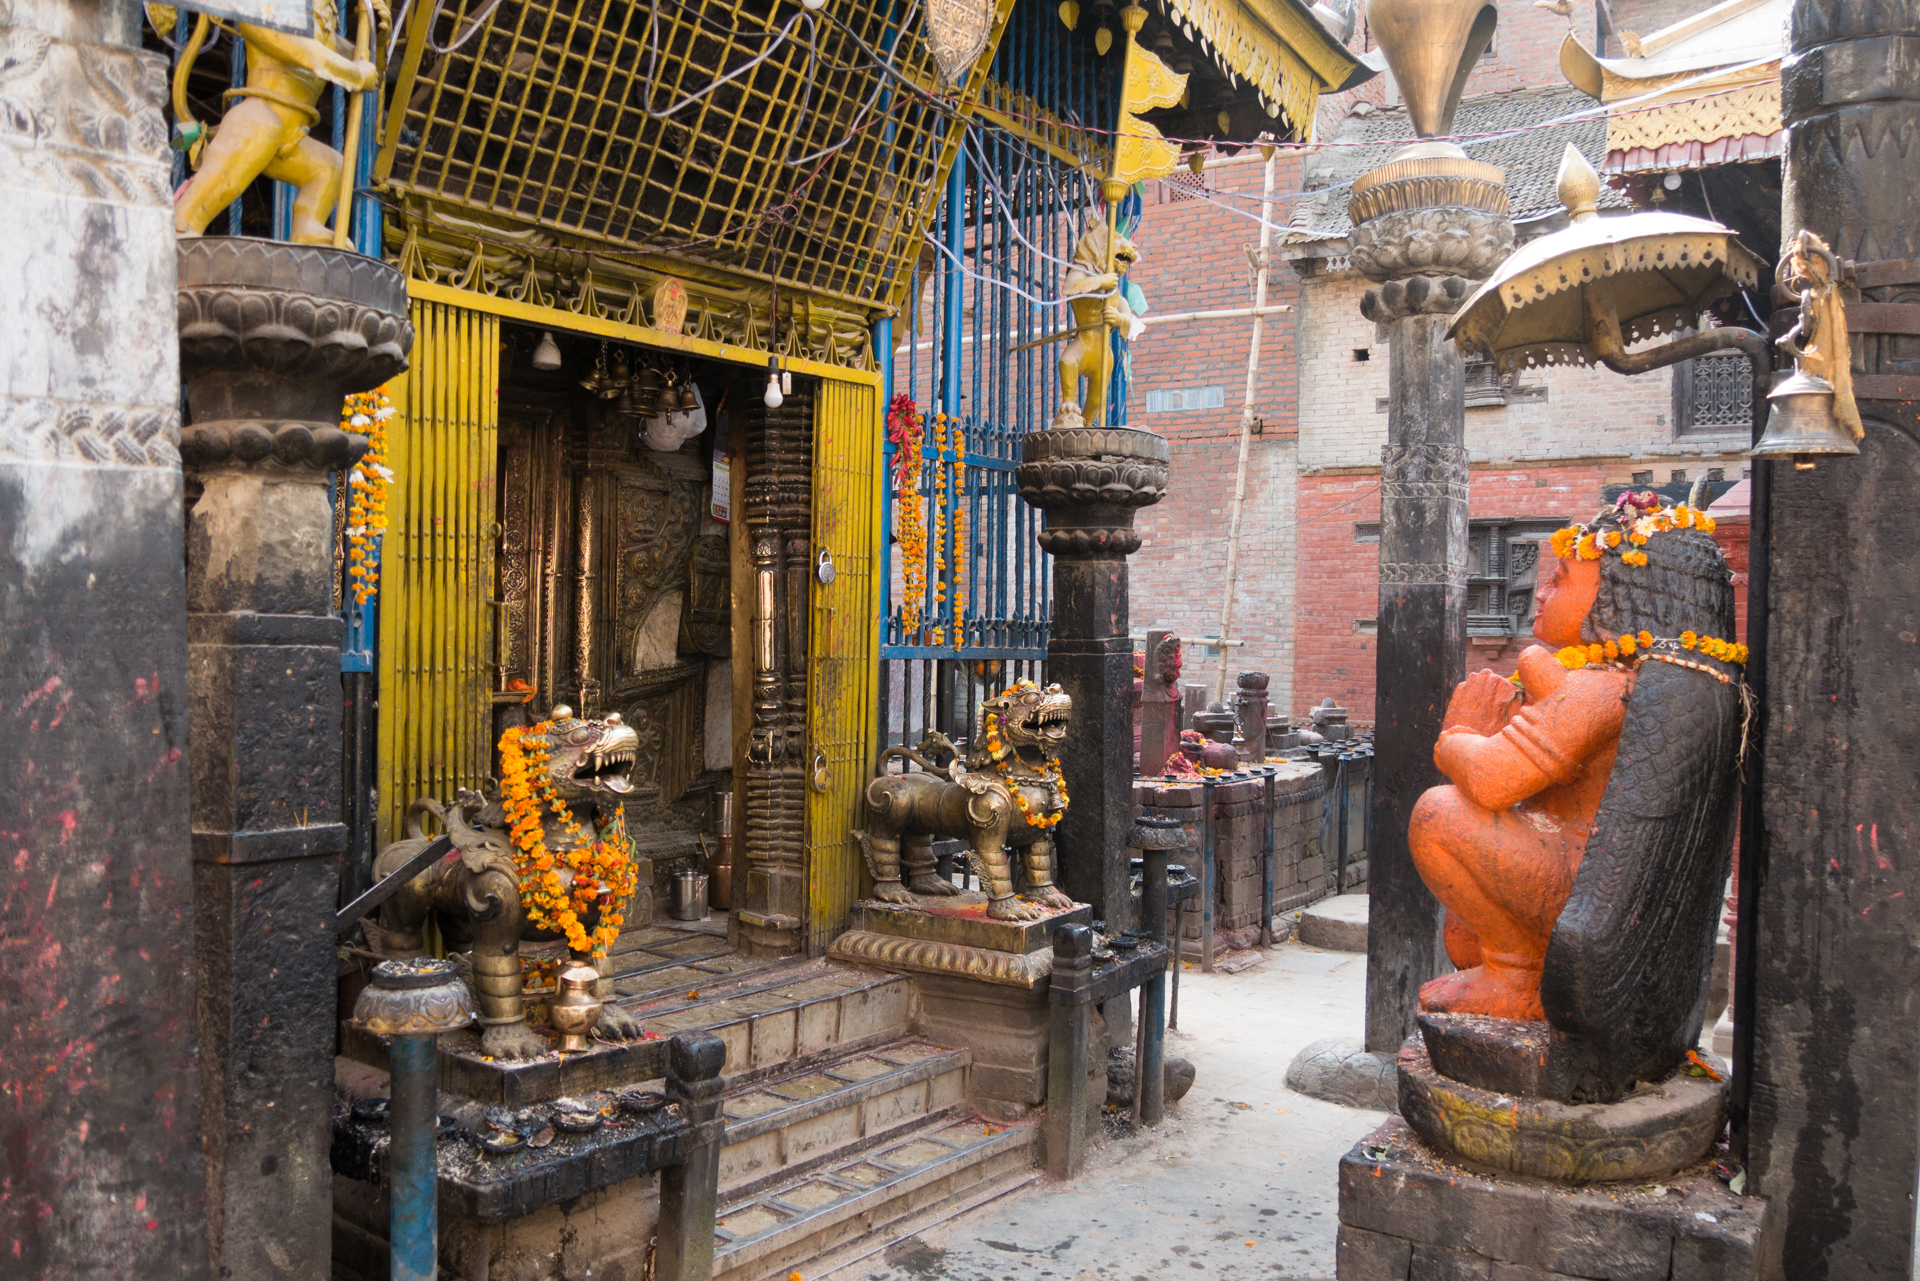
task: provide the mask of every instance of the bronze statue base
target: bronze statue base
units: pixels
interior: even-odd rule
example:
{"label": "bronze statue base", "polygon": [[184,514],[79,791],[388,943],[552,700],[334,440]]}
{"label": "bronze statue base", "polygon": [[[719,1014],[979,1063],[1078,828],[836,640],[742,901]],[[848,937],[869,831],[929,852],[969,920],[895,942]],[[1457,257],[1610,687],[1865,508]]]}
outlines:
{"label": "bronze statue base", "polygon": [[854,904],[850,924],[853,929],[902,938],[929,941],[1024,955],[1051,947],[1053,932],[1064,925],[1090,923],[1091,908],[1081,903],[1070,909],[1048,909],[1040,919],[1029,921],[997,921],[986,916],[988,895],[975,891],[942,898],[924,897],[910,905],[862,899]]}
{"label": "bronze statue base", "polygon": [[1703,1159],[1724,1125],[1727,1088],[1723,1066],[1718,1080],[1682,1070],[1657,1085],[1612,1104],[1567,1104],[1547,1099],[1497,1093],[1442,1076],[1434,1067],[1418,1032],[1404,1044],[1397,1061],[1400,1114],[1421,1138],[1440,1152],[1479,1167],[1570,1183],[1649,1181],[1666,1177]]}

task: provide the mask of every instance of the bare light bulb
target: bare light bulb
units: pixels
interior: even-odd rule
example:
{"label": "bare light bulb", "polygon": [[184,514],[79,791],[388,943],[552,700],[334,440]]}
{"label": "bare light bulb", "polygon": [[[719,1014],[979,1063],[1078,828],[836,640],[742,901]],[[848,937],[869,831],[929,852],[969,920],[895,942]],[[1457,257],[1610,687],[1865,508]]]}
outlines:
{"label": "bare light bulb", "polygon": [[784,396],[780,387],[780,379],[777,373],[770,372],[767,386],[764,396],[764,403],[769,409],[778,408],[784,403]]}
{"label": "bare light bulb", "polygon": [[543,331],[542,337],[531,357],[531,365],[536,369],[549,371],[559,369],[562,364],[562,355],[550,331]]}

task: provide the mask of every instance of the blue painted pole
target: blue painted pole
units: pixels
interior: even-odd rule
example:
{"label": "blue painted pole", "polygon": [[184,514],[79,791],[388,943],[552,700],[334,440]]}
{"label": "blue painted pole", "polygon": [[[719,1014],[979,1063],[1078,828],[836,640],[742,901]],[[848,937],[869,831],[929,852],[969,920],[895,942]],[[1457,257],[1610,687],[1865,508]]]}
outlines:
{"label": "blue painted pole", "polygon": [[[246,83],[246,43],[236,34],[231,39],[232,50],[230,84],[234,88],[243,88]],[[232,236],[242,236],[243,199],[237,196],[228,207],[228,234]]]}
{"label": "blue painted pole", "polygon": [[947,256],[943,270],[945,291],[941,338],[943,343],[938,409],[956,417],[960,411],[960,395],[963,352],[964,288],[965,278],[961,268],[965,255],[966,158],[963,150],[956,154],[947,184],[945,222]]}
{"label": "blue painted pole", "polygon": [[394,1036],[391,1043],[389,1182],[391,1199],[390,1240],[392,1281],[437,1281],[436,1036]]}

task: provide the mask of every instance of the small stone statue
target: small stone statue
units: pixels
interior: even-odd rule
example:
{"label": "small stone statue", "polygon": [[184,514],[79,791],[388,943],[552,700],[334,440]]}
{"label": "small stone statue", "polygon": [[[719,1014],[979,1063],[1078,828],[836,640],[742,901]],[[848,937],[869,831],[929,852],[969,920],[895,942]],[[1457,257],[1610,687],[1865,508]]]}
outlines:
{"label": "small stone statue", "polygon": [[[237,24],[238,35],[245,40],[247,84],[227,93],[232,103],[208,139],[184,109],[184,78],[206,34],[208,19],[202,15],[176,76],[175,104],[182,140],[197,164],[197,173],[175,197],[175,228],[180,236],[199,236],[260,175],[295,186],[292,241],[305,244],[333,244],[327,224],[337,202],[342,180],[342,158],[338,152],[308,135],[319,118],[318,103],[325,84],[332,83],[352,91],[373,89],[378,83],[378,69],[344,40],[336,0],[312,0],[313,39],[246,23]],[[389,23],[387,0],[375,0],[374,10],[383,26]]]}
{"label": "small stone statue", "polygon": [[1452,783],[1429,790],[1415,808],[1408,835],[1415,866],[1447,910],[1444,944],[1457,970],[1421,987],[1422,1010],[1551,1023],[1552,1049],[1577,1098],[1615,1099],[1634,1081],[1664,1077],[1698,1038],[1719,898],[1729,859],[1741,733],[1744,647],[1735,643],[1732,580],[1705,513],[1684,505],[1665,511],[1651,492],[1624,495],[1616,508],[1553,536],[1556,561],[1538,588],[1534,635],[1547,644],[1526,649],[1513,679],[1477,672],[1458,687],[1447,711],[1434,759]]}
{"label": "small stone statue", "polygon": [[[917,895],[944,896],[960,892],[936,872],[931,843],[935,837],[959,837],[967,842],[974,870],[989,897],[987,916],[996,920],[1035,920],[1075,904],[1053,884],[1051,833],[1069,804],[1056,755],[1070,724],[1072,701],[1057,684],[1043,688],[1024,680],[982,703],[982,738],[967,758],[942,766],[930,757],[954,749],[941,735],[930,736],[920,751],[892,746],[881,754],[879,775],[866,788],[872,830],[856,833],[875,883],[874,898],[887,902],[912,905]],[[1023,853],[1028,890],[1025,901],[1014,892],[1009,848]],[[893,775],[886,768],[895,757],[919,766],[919,770]]]}
{"label": "small stone statue", "polygon": [[[1059,363],[1061,400],[1050,427],[1057,429],[1105,425],[1106,401],[1113,373],[1114,358],[1107,327],[1118,330],[1123,341],[1137,337],[1140,327],[1120,289],[1121,278],[1140,257],[1136,248],[1126,237],[1110,230],[1104,216],[1090,215],[1062,285],[1077,329],[1062,351]],[[1084,407],[1080,395],[1080,381],[1085,378],[1087,386]]]}

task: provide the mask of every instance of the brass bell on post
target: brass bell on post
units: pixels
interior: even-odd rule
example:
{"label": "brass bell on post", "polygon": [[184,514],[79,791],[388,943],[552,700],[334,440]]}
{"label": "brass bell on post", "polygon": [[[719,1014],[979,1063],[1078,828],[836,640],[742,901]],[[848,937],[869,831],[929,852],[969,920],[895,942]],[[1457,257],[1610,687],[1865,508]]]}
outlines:
{"label": "brass bell on post", "polygon": [[1796,370],[1768,394],[1773,406],[1764,435],[1748,455],[1756,459],[1792,459],[1797,470],[1813,470],[1818,456],[1857,456],[1861,451],[1845,424],[1840,421],[1835,409],[1835,389],[1826,379]]}

